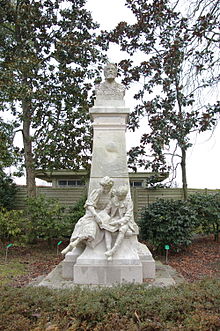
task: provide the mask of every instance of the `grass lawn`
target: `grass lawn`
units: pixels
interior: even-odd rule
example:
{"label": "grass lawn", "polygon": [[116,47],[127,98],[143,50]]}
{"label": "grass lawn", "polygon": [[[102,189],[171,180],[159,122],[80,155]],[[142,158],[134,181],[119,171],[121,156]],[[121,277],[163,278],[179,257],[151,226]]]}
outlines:
{"label": "grass lawn", "polygon": [[0,264],[0,284],[3,285],[10,285],[10,284],[14,278],[15,279],[24,275],[26,275],[27,271],[25,265],[14,259],[12,260],[14,261],[5,262]]}

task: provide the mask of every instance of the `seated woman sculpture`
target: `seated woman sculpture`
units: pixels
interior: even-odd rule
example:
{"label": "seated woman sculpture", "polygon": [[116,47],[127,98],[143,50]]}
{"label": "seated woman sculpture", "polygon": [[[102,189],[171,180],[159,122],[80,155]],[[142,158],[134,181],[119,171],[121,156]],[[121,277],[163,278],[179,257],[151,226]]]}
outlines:
{"label": "seated woman sculpture", "polygon": [[[105,241],[107,250],[105,254],[108,260],[111,260],[113,256],[120,246],[126,234],[128,235],[137,234],[138,230],[137,226],[133,219],[133,205],[130,197],[127,197],[128,191],[128,187],[124,185],[125,186],[121,186],[114,191],[114,196],[111,200],[109,204],[103,212],[100,212],[99,216],[102,218],[102,223],[100,227],[105,230]],[[116,240],[112,248],[112,233],[118,232]],[[106,215],[103,214],[106,213]]]}
{"label": "seated woman sculpture", "polygon": [[87,245],[94,248],[103,238],[104,234],[101,230],[99,226],[102,222],[102,221],[99,215],[100,211],[104,210],[109,203],[111,199],[112,195],[113,180],[107,176],[100,181],[100,188],[92,191],[85,204],[86,214],[81,218],[80,218],[76,224],[73,232],[70,239],[70,244],[60,253],[65,254],[70,251],[80,243],[83,242]]}

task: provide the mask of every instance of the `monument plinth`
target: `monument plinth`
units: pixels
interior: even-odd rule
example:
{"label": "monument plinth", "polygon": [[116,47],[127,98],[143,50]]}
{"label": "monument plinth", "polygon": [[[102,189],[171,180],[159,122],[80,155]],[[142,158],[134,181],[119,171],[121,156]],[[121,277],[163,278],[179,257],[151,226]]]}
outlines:
{"label": "monument plinth", "polygon": [[125,93],[125,89],[122,85],[115,82],[117,71],[114,65],[109,65],[104,69],[105,81],[96,87],[96,98],[94,106],[90,110],[90,115],[93,121],[93,147],[91,171],[90,175],[89,192],[90,192],[96,187],[98,182],[105,176],[111,177],[114,181],[114,187],[125,184],[129,186],[125,134],[128,117],[130,112],[129,108],[125,107],[124,97]]}
{"label": "monument plinth", "polygon": [[125,134],[127,121],[130,111],[125,106],[124,98],[125,88],[116,82],[117,70],[114,64],[109,64],[104,68],[105,81],[96,87],[96,100],[94,106],[90,110],[90,114],[93,121],[93,148],[88,197],[85,205],[86,213],[77,223],[70,240],[70,245],[62,252],[66,254],[63,264],[63,278],[72,279],[75,284],[87,284],[110,285],[127,282],[142,283],[143,278],[155,278],[155,263],[150,252],[146,246],[137,241],[138,228],[133,217],[133,207],[131,199],[128,172]]}

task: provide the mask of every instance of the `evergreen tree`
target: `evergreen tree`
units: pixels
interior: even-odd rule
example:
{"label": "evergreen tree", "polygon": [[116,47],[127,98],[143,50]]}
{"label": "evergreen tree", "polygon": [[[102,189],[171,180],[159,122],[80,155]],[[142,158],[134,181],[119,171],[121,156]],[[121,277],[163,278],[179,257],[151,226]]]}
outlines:
{"label": "evergreen tree", "polygon": [[103,58],[99,50],[98,40],[95,34],[95,30],[98,26],[94,23],[90,14],[84,7],[85,0],[38,0],[0,0],[0,110],[9,111],[14,115],[22,130],[28,195],[30,197],[36,195],[35,176],[35,166],[47,169],[70,167],[76,169],[88,163],[91,147],[91,132],[88,114],[88,99],[91,95],[92,82],[98,74],[98,65]]}

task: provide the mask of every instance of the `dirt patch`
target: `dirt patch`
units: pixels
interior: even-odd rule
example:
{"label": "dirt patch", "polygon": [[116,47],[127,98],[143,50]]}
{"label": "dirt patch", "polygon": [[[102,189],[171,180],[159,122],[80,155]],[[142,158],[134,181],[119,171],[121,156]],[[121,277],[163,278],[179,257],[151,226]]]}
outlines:
{"label": "dirt patch", "polygon": [[[33,281],[36,278],[42,275],[47,275],[63,258],[59,252],[57,256],[57,247],[55,242],[52,247],[48,247],[48,244],[45,242],[38,242],[36,245],[25,247],[14,246],[10,248],[10,251],[8,251],[8,255],[7,262],[5,262],[5,249],[1,249],[0,254],[0,283],[6,285],[17,287],[22,287]],[[59,246],[59,251],[66,246],[63,244]]]}
{"label": "dirt patch", "polygon": [[220,278],[220,243],[214,241],[213,236],[208,236],[195,239],[191,245],[184,251],[180,253],[176,254],[170,254],[169,259],[169,265],[170,265],[177,270],[177,272],[181,273],[185,279],[191,282],[201,279],[205,277],[213,277]]}
{"label": "dirt patch", "polygon": [[[15,287],[21,287],[25,286],[40,276],[47,275],[63,258],[60,253],[57,256],[57,242],[53,243],[52,247],[48,247],[47,242],[40,242],[35,245],[30,247],[19,247],[13,246],[8,253],[8,260],[5,264],[5,250],[1,248],[0,255],[0,282]],[[192,282],[207,277],[213,277],[220,278],[220,243],[215,242],[211,236],[195,239],[192,244],[184,251],[176,254],[169,252],[168,264],[184,277],[187,281]],[[59,252],[67,245],[67,241],[59,246]],[[165,263],[165,257],[163,256],[158,257],[162,263]]]}

